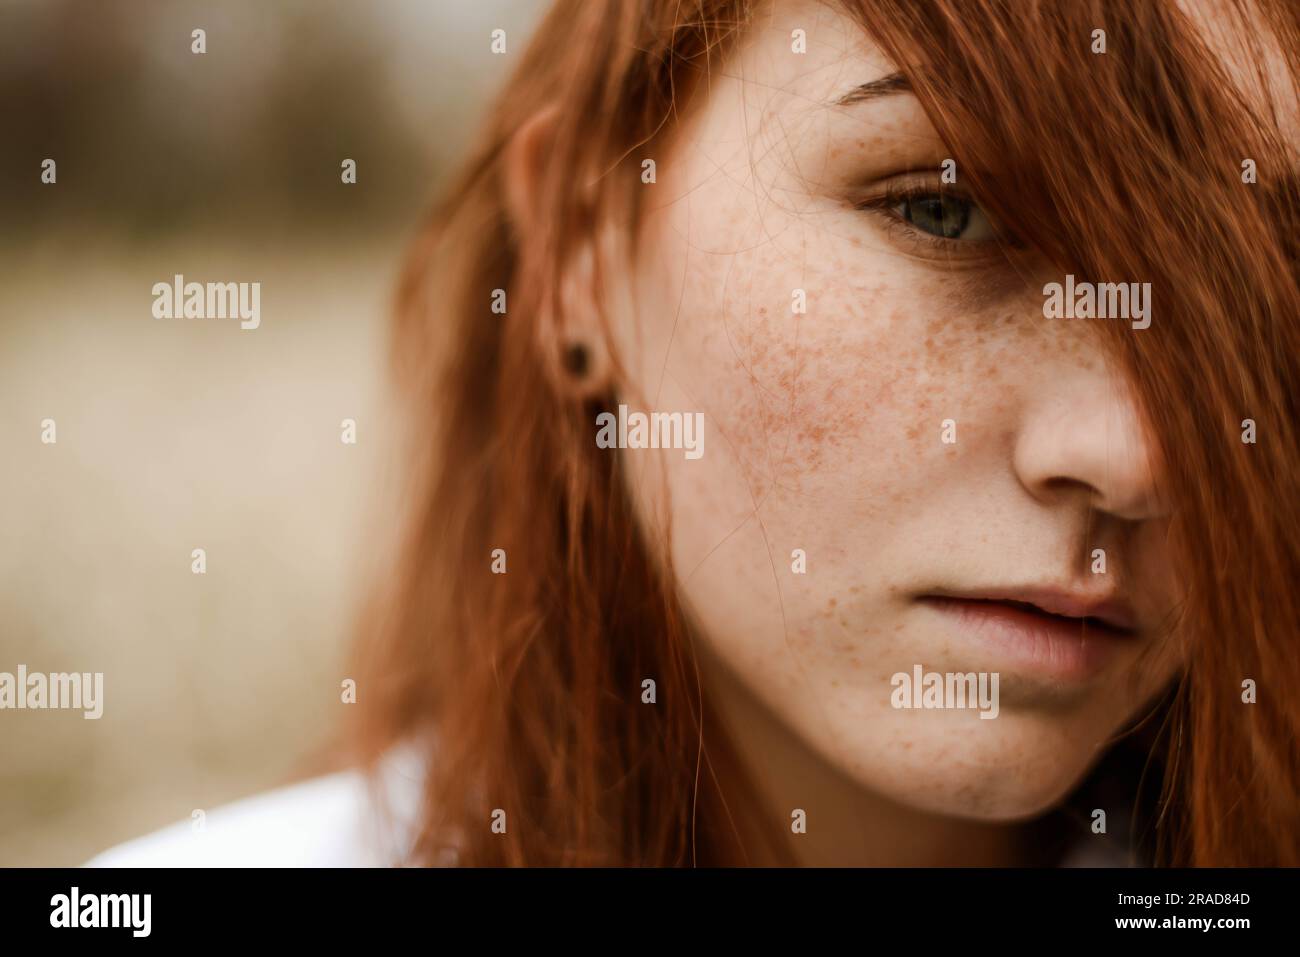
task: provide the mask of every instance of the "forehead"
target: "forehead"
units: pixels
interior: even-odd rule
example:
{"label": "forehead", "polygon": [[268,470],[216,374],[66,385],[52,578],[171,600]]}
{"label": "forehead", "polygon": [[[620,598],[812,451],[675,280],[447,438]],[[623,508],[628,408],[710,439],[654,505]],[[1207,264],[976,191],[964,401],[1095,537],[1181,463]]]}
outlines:
{"label": "forehead", "polygon": [[763,12],[754,16],[734,63],[726,72],[745,85],[747,102],[768,108],[785,107],[792,109],[823,106],[833,102],[835,96],[875,77],[894,72],[896,68],[840,3],[832,0],[777,0]]}

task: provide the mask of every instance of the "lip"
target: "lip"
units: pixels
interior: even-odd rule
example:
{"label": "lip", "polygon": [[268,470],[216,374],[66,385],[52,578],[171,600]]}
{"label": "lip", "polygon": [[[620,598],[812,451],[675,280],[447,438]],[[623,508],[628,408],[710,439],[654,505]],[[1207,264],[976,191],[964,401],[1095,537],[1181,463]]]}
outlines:
{"label": "lip", "polygon": [[938,591],[919,596],[918,602],[940,614],[960,639],[977,641],[991,647],[1008,669],[1033,673],[1060,681],[1082,681],[1102,671],[1123,649],[1139,640],[1134,613],[1129,605],[1117,596],[1091,594],[1061,589],[1032,587],[983,589],[962,592]]}

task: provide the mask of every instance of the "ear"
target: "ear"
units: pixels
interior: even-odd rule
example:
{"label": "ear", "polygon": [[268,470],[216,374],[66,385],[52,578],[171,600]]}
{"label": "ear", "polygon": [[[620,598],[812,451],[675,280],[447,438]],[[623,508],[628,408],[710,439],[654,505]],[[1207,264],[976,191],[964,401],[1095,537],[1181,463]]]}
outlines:
{"label": "ear", "polygon": [[611,364],[596,275],[597,240],[590,228],[569,250],[566,261],[556,270],[552,258],[553,233],[546,227],[550,209],[546,201],[555,179],[548,175],[547,163],[553,162],[552,145],[559,117],[559,109],[550,106],[532,115],[509,139],[502,156],[503,183],[507,210],[517,238],[520,259],[516,275],[516,283],[536,283],[544,287],[530,290],[527,299],[538,303],[541,313],[528,319],[544,361],[559,389],[583,399],[605,392],[611,384]]}

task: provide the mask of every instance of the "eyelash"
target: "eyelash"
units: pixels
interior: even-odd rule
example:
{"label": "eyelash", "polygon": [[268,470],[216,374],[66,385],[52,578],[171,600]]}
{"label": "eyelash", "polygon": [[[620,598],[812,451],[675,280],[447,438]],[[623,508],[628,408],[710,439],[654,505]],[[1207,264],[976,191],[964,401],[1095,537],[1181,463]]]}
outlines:
{"label": "eyelash", "polygon": [[917,228],[894,212],[894,207],[909,201],[942,196],[961,200],[976,205],[974,199],[962,190],[946,186],[935,181],[923,182],[919,181],[903,182],[894,181],[885,184],[879,194],[854,203],[854,208],[880,217],[888,229],[898,231],[900,241],[926,251],[942,253],[947,257],[982,258],[1001,245],[999,240],[971,240],[949,239],[934,235]]}

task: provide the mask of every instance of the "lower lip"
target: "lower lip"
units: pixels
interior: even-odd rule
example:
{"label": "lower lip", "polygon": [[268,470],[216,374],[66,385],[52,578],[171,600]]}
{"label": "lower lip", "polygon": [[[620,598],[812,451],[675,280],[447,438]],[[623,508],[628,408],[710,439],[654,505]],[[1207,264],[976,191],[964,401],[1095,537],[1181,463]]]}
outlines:
{"label": "lower lip", "polygon": [[1102,671],[1126,645],[1135,641],[1132,636],[1106,627],[1049,617],[998,602],[935,597],[924,597],[921,602],[947,619],[965,639],[973,639],[993,647],[1009,668],[1064,681],[1082,681]]}

